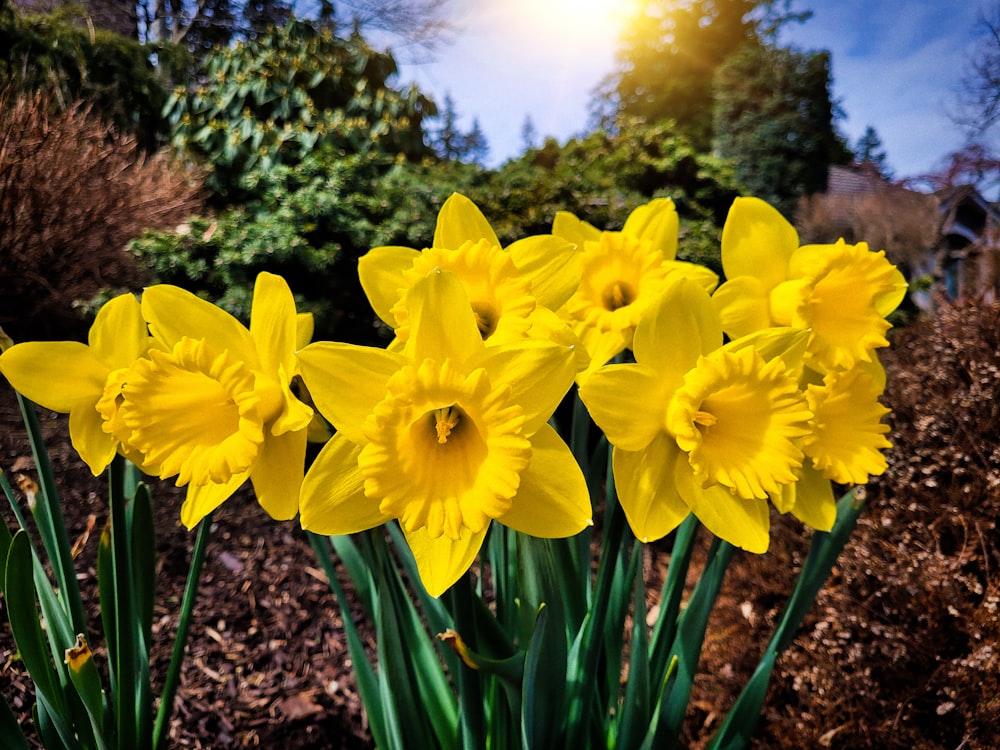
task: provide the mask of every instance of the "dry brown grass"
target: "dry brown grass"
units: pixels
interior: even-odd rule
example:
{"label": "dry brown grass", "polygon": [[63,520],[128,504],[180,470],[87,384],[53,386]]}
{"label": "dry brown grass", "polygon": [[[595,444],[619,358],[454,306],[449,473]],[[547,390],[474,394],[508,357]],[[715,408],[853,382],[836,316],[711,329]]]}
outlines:
{"label": "dry brown grass", "polygon": [[126,243],[146,229],[174,226],[200,207],[200,181],[194,171],[171,162],[166,154],[145,155],[133,137],[120,135],[92,115],[81,102],[57,112],[52,106],[51,97],[40,93],[21,97],[8,90],[0,93],[0,323],[15,339],[79,337],[86,330],[77,308],[103,289],[137,289],[144,281],[142,272],[126,249]]}

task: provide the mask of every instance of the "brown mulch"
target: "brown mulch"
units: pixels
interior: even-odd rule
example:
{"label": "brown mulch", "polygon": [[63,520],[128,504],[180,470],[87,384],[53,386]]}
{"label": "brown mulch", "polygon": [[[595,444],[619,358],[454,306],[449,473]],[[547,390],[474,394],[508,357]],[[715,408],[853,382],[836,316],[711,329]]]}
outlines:
{"label": "brown mulch", "polygon": [[[892,350],[883,357],[890,375],[885,402],[894,409],[890,470],[867,488],[868,503],[855,534],[790,649],[779,659],[753,748],[912,748],[928,750],[995,748],[1000,731],[1000,545],[995,524],[1000,514],[1000,306],[974,303],[943,307],[936,317],[897,332]],[[214,515],[215,526],[171,734],[171,747],[363,748],[370,747],[341,628],[340,611],[296,523],[273,523],[248,495],[240,493]],[[808,546],[808,535],[794,519],[775,518],[771,552],[762,556],[736,554],[712,620],[688,718],[685,746],[702,746],[754,668]],[[158,646],[169,642],[194,536],[178,525],[179,493],[165,485],[155,486],[159,564]],[[68,444],[65,417],[41,412],[71,535],[80,534],[93,514],[99,530],[106,520],[105,489],[78,460]],[[5,384],[0,389],[0,467],[12,474],[33,469],[14,400]],[[31,701],[28,681],[6,628],[0,628],[0,691],[24,717]],[[665,545],[649,545],[649,569],[654,578],[666,567]],[[154,654],[154,684],[161,682],[169,646]],[[88,564],[80,586],[93,590],[94,568]],[[94,554],[95,534],[83,554]],[[12,525],[8,507],[0,515]]]}

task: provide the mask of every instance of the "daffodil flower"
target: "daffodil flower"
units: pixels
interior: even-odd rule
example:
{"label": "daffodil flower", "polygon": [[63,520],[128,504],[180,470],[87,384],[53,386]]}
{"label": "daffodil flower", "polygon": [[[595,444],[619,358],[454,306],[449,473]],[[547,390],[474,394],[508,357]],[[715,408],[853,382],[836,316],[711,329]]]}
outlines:
{"label": "daffodil flower", "polygon": [[105,418],[97,408],[102,399],[110,404],[109,417],[114,418],[124,374],[132,363],[146,354],[150,339],[137,299],[132,294],[124,294],[109,301],[101,307],[89,331],[87,344],[71,341],[45,342],[28,342],[14,345],[0,356],[0,370],[15,389],[31,400],[52,411],[69,414],[70,442],[96,477],[108,466],[120,445],[119,438],[106,429]]}
{"label": "daffodil flower", "polygon": [[631,213],[621,232],[603,231],[567,212],[557,212],[553,225],[553,234],[571,241],[582,249],[580,281],[576,291],[560,311],[584,344],[590,358],[590,369],[598,367],[631,346],[636,326],[646,308],[656,299],[670,277],[683,276],[695,280],[710,292],[719,281],[713,272],[702,266],[675,260],[679,220],[672,200],[663,198],[640,206]]}
{"label": "daffodil flower", "polygon": [[580,385],[580,396],[613,447],[612,465],[617,493],[630,525],[640,541],[653,541],[672,531],[692,511],[713,534],[753,553],[766,551],[769,541],[769,496],[795,480],[804,458],[800,445],[812,415],[798,386],[796,357],[782,355],[794,350],[803,337],[798,331],[769,332],[754,339],[734,341],[724,346],[722,328],[707,291],[692,280],[681,278],[671,280],[637,325],[634,338],[635,363],[604,365]]}
{"label": "daffodil flower", "polygon": [[885,252],[871,252],[866,244],[848,245],[842,240],[832,244],[799,246],[797,231],[772,207],[757,198],[737,198],[729,213],[722,234],[722,262],[727,281],[713,294],[727,334],[735,338],[769,326],[789,326],[811,331],[805,362],[819,372],[851,368],[858,362],[871,362],[874,350],[889,345],[885,335],[890,325],[884,318],[900,304],[907,287],[902,275],[885,257]]}
{"label": "daffodil flower", "polygon": [[520,239],[504,249],[487,219],[471,200],[460,194],[453,194],[443,205],[439,213],[431,247],[420,251],[408,247],[388,246],[374,248],[359,260],[359,274],[362,286],[376,314],[395,331],[398,339],[403,342],[409,335],[410,319],[407,291],[423,278],[439,269],[451,271],[460,279],[465,287],[482,339],[491,345],[513,342],[529,335],[559,335],[554,313],[573,293],[580,276],[574,244],[552,235],[541,235]]}
{"label": "daffodil flower", "polygon": [[146,288],[142,298],[142,312],[156,341],[147,358],[134,362],[123,379],[121,413],[131,448],[141,453],[148,464],[157,466],[160,478],[176,477],[177,486],[188,485],[187,497],[181,511],[181,520],[189,529],[233,494],[248,478],[252,483],[259,503],[274,519],[287,520],[296,514],[299,487],[304,470],[306,437],[313,411],[294,396],[289,384],[296,371],[295,351],[299,325],[293,298],[284,278],[263,272],[256,280],[249,329],[223,310],[172,284]]}
{"label": "daffodil flower", "polygon": [[591,522],[591,506],[584,478],[569,449],[546,422],[572,382],[577,368],[572,349],[543,340],[524,339],[506,345],[486,346],[461,279],[450,271],[436,271],[414,283],[408,295],[409,336],[398,351],[319,341],[298,352],[302,374],[319,410],[338,429],[310,468],[302,485],[301,522],[304,528],[323,534],[349,534],[398,519],[416,560],[421,579],[430,594],[438,597],[470,567],[493,520],[533,536],[554,538],[575,535]]}

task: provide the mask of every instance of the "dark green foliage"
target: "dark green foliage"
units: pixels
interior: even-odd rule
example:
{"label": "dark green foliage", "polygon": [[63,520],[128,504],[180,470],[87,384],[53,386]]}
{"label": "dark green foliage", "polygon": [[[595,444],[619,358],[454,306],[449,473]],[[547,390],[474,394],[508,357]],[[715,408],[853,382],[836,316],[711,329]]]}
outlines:
{"label": "dark green foliage", "polygon": [[721,67],[716,78],[715,149],[721,156],[734,160],[737,180],[749,193],[770,202],[787,215],[792,215],[797,197],[825,191],[828,165],[849,162],[850,155],[834,126],[834,109],[830,96],[830,58],[827,52],[803,52],[760,45],[745,46]]}
{"label": "dark green foliage", "polygon": [[55,103],[64,106],[80,100],[86,101],[94,113],[121,131],[135,135],[143,147],[150,151],[167,131],[161,112],[167,94],[144,48],[136,41],[103,29],[91,30],[70,10],[51,15],[22,15],[9,4],[0,8],[0,87],[13,86],[24,93],[53,89],[56,93]]}
{"label": "dark green foliage", "polygon": [[373,152],[417,158],[429,153],[423,141],[422,118],[434,112],[433,104],[415,89],[402,92],[388,86],[398,70],[391,54],[374,52],[358,34],[346,40],[297,20],[280,28],[211,55],[198,77],[203,83],[190,90],[179,88],[169,99],[167,107],[174,145],[191,153],[210,166],[209,186],[216,192],[219,203],[234,203],[254,198],[255,193],[245,180],[256,169],[265,172],[275,165],[295,165],[316,149],[333,149],[345,155]]}

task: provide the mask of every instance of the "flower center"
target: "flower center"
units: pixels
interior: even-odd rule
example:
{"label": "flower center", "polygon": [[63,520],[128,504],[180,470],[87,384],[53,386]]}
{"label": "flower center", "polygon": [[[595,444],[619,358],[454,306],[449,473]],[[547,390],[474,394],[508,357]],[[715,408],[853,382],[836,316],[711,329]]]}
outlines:
{"label": "flower center", "polygon": [[635,300],[637,296],[630,283],[617,280],[604,289],[602,296],[603,306],[608,310],[613,311],[631,304]]}
{"label": "flower center", "polygon": [[798,439],[807,434],[806,423],[811,415],[794,379],[786,373],[780,357],[766,363],[751,346],[734,352],[721,349],[700,358],[696,367],[685,375],[683,386],[677,390],[668,407],[666,428],[675,438],[679,447],[686,452],[692,469],[708,483],[726,485],[739,497],[764,499],[782,485],[796,480],[793,470],[801,465],[802,453],[797,444]]}
{"label": "flower center", "polygon": [[136,360],[123,380],[120,414],[129,433],[128,443],[146,456],[146,464],[159,466],[161,479],[177,474],[177,486],[190,482],[197,485],[225,482],[250,468],[256,460],[264,435],[259,408],[260,398],[254,390],[254,375],[243,362],[232,357],[228,351],[217,352],[204,341],[184,337],[168,352],[150,350],[149,359]]}
{"label": "flower center", "polygon": [[461,421],[461,411],[457,405],[453,405],[447,407],[434,410],[432,417],[435,425],[435,429],[438,443],[442,445],[446,444],[453,430],[458,427]]}
{"label": "flower center", "polygon": [[507,512],[520,484],[520,475],[530,462],[531,444],[523,434],[524,412],[520,406],[508,403],[510,388],[493,388],[485,368],[462,374],[447,361],[441,364],[427,358],[418,366],[404,366],[387,383],[387,397],[377,405],[363,427],[368,440],[359,457],[359,466],[365,479],[365,494],[379,501],[382,513],[399,519],[404,528],[410,532],[426,528],[430,536],[459,539],[463,529],[481,532],[491,520]]}

